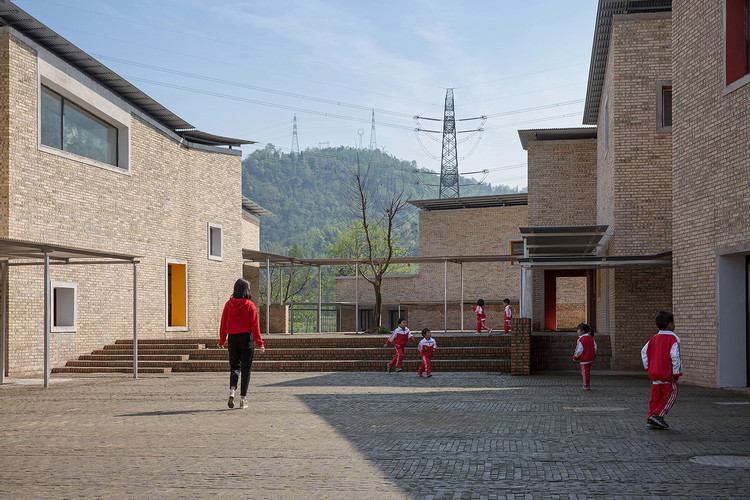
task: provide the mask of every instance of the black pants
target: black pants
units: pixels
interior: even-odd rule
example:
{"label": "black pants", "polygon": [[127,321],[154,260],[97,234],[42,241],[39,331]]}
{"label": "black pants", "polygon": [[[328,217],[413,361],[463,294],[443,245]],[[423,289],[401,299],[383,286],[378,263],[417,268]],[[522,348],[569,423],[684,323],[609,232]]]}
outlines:
{"label": "black pants", "polygon": [[230,387],[237,387],[237,383],[241,373],[241,380],[240,393],[241,397],[245,397],[247,393],[247,389],[249,384],[251,367],[254,355],[255,345],[251,333],[243,333],[241,334],[231,334],[227,335],[230,367]]}

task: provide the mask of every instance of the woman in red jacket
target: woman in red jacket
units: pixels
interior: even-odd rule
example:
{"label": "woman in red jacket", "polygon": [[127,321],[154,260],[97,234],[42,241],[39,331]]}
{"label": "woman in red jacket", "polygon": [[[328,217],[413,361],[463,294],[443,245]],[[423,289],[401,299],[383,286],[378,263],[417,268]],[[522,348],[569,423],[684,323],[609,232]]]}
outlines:
{"label": "woman in red jacket", "polygon": [[235,282],[233,295],[225,305],[222,315],[220,331],[219,347],[223,347],[228,339],[228,345],[230,369],[230,393],[228,401],[229,408],[233,408],[237,383],[241,372],[240,398],[240,410],[248,407],[246,396],[250,377],[250,372],[256,346],[262,355],[265,351],[264,344],[260,333],[257,309],[251,300],[250,284],[246,279],[240,278]]}

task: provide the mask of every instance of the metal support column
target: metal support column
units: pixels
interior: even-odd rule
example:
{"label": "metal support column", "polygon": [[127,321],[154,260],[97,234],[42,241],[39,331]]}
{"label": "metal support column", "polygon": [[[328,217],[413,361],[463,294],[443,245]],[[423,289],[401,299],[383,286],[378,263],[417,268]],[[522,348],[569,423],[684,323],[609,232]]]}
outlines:
{"label": "metal support column", "polygon": [[2,264],[2,295],[1,300],[2,304],[0,307],[2,311],[2,324],[0,327],[0,384],[4,383],[6,367],[5,362],[5,357],[7,341],[6,335],[7,311],[6,305],[8,290],[9,268],[9,262],[7,261]]}
{"label": "metal support column", "polygon": [[460,319],[461,331],[464,332],[464,318],[463,314],[464,308],[464,286],[463,265],[463,261],[460,264],[460,285],[461,289],[460,294]]}
{"label": "metal support column", "polygon": [[138,267],[137,262],[133,261],[133,364],[134,378],[138,379],[138,296],[137,292],[138,280]]}
{"label": "metal support column", "polygon": [[322,328],[321,329],[322,324],[322,270],[321,266],[318,266],[318,301],[317,324],[317,332],[321,334]]}
{"label": "metal support column", "polygon": [[266,334],[270,334],[270,313],[271,291],[271,283],[270,262],[270,258],[267,258],[267,276],[266,285],[267,289],[266,292]]}
{"label": "metal support column", "polygon": [[290,299],[289,318],[289,329],[290,335],[293,335],[294,331],[293,318],[294,312],[294,286],[293,282],[294,272],[294,267],[290,267],[289,280]]}
{"label": "metal support column", "polygon": [[50,369],[50,347],[51,325],[51,316],[50,312],[51,298],[51,285],[50,270],[49,255],[46,251],[44,254],[44,386],[45,388],[49,387]]}
{"label": "metal support column", "polygon": [[355,264],[355,333],[359,333],[359,311],[358,290],[358,286],[359,264],[358,260]]}
{"label": "metal support column", "polygon": [[447,334],[447,264],[448,260],[444,260],[444,330]]}

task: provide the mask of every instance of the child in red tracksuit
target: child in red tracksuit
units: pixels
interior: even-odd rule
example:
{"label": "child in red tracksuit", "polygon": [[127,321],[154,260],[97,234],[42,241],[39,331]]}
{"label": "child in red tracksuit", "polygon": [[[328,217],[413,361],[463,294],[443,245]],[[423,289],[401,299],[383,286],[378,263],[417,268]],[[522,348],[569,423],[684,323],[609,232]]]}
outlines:
{"label": "child in red tracksuit", "polygon": [[643,365],[652,381],[652,386],[647,423],[650,428],[658,428],[665,429],[669,427],[664,418],[675,402],[678,390],[677,381],[682,374],[680,354],[680,340],[673,331],[675,326],[673,313],[666,311],[660,311],[656,316],[656,322],[659,332],[651,338],[641,351]]}
{"label": "child in red tracksuit", "polygon": [[404,355],[404,349],[409,340],[413,338],[413,336],[407,326],[407,320],[404,318],[398,318],[398,326],[383,346],[386,347],[393,343],[396,353],[392,360],[388,363],[387,370],[390,373],[395,366],[397,372],[401,372]]}
{"label": "child in red tracksuit", "polygon": [[427,377],[432,377],[431,368],[431,358],[433,354],[437,349],[436,342],[431,336],[431,330],[424,328],[421,333],[423,338],[418,345],[418,350],[422,359],[422,363],[418,370],[418,376],[422,377],[425,372]]}
{"label": "child in red tracksuit", "polygon": [[488,334],[492,335],[492,330],[485,324],[486,316],[484,309],[485,302],[481,298],[477,300],[477,304],[472,307],[477,316],[477,334],[481,333],[482,330],[488,330]]}
{"label": "child in red tracksuit", "polygon": [[504,306],[504,333],[508,335],[511,331],[511,327],[512,311],[510,304],[510,300],[507,298],[503,299]]}
{"label": "child in red tracksuit", "polygon": [[580,323],[576,329],[579,335],[573,357],[574,361],[579,362],[583,381],[583,390],[590,390],[590,369],[596,355],[597,349],[597,345],[593,338],[593,331],[587,323]]}

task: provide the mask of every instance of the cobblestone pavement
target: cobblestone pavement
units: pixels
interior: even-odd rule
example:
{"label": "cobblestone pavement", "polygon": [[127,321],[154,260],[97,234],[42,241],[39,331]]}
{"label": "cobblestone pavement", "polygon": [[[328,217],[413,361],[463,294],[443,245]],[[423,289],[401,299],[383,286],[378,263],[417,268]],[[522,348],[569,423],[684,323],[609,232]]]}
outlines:
{"label": "cobblestone pavement", "polygon": [[403,498],[467,499],[498,498],[750,498],[750,393],[683,386],[668,420],[673,429],[662,431],[644,428],[650,384],[646,377],[593,373],[593,391],[581,391],[579,376],[573,372],[517,377],[494,373],[436,373],[431,379],[419,378],[413,373],[253,373],[249,410],[227,409],[226,374],[173,374],[166,377],[53,379],[50,387],[12,383],[0,386],[0,497],[5,498]]}

